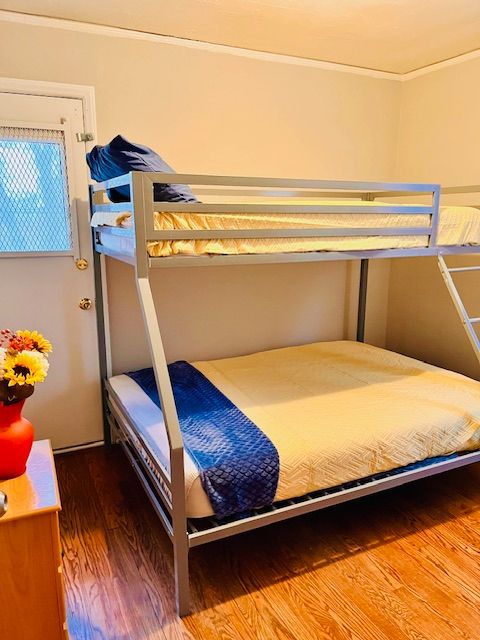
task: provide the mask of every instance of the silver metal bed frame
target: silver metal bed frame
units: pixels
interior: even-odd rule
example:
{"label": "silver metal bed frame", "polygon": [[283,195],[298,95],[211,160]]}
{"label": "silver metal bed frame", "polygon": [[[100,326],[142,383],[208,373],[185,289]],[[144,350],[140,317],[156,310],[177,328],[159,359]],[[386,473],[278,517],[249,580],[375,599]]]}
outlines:
{"label": "silver metal bed frame", "polygon": [[[173,544],[177,606],[180,617],[189,613],[189,586],[188,553],[192,547],[400,485],[420,478],[479,461],[480,452],[468,453],[413,469],[362,479],[344,486],[321,491],[256,510],[251,516],[219,522],[215,517],[193,520],[186,517],[184,465],[184,447],[149,277],[150,269],[163,267],[254,264],[335,260],[361,260],[357,334],[357,340],[364,341],[368,264],[369,258],[390,258],[414,256],[438,256],[445,266],[446,272],[440,267],[459,311],[456,289],[449,286],[450,271],[443,260],[444,255],[480,253],[480,246],[439,247],[436,242],[439,216],[440,186],[436,184],[416,184],[230,177],[131,172],[133,173],[91,186],[91,211],[132,212],[134,224],[133,231],[102,227],[102,233],[134,233],[135,255],[125,255],[102,246],[98,230],[94,230],[99,338],[104,386],[105,441],[110,444],[112,437],[121,444]],[[107,380],[105,328],[106,310],[103,305],[100,253],[131,264],[135,269],[135,277],[170,450],[169,459],[163,464],[153,454],[142,436],[136,429],[133,419]],[[333,213],[429,214],[431,224],[421,227],[279,229],[212,231],[154,230],[154,210],[182,212],[261,213]],[[145,243],[156,240],[349,236],[421,235],[429,237],[426,247],[367,251],[335,251],[241,255],[149,257]],[[354,203],[350,205],[285,205],[280,203],[254,204],[196,204],[154,202],[153,187],[155,183],[182,183],[200,186],[194,191],[199,195],[242,197],[260,196],[316,198],[345,198],[372,201],[378,198],[429,196],[429,206],[381,204],[364,207]],[[106,203],[106,190],[121,186],[130,187],[130,202],[118,204]],[[480,186],[443,189],[443,193],[479,193]],[[469,334],[472,345],[479,356],[480,343]],[[474,326],[465,324],[465,313],[462,321],[468,333]]]}

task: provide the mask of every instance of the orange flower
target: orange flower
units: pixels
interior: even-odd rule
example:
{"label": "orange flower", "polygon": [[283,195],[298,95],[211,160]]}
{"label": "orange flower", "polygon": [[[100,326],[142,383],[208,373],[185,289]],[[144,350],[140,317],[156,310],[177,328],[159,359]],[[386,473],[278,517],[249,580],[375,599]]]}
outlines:
{"label": "orange flower", "polygon": [[16,332],[16,339],[23,341],[23,344],[28,346],[23,346],[20,350],[12,346],[16,351],[25,350],[35,350],[45,354],[52,351],[52,345],[43,335],[36,331],[20,330]]}
{"label": "orange flower", "polygon": [[30,338],[26,336],[15,335],[8,343],[8,347],[13,350],[18,352],[26,350],[27,351],[32,351],[34,348],[34,341]]}

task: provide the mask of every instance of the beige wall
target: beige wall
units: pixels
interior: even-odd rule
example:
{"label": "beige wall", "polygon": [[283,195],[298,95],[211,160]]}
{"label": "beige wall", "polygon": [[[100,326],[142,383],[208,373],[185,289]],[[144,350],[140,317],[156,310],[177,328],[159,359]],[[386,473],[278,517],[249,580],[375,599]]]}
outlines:
{"label": "beige wall", "polygon": [[[444,186],[453,185],[480,184],[479,171],[480,128],[478,110],[480,95],[480,59],[474,59],[410,80],[402,85],[401,115],[398,143],[397,176],[402,179],[441,182]],[[387,347],[479,378],[478,365],[442,280],[435,259],[392,260],[387,339]],[[478,293],[480,282],[478,273],[457,276],[471,315],[479,315]],[[451,264],[480,264],[478,258],[449,258]],[[480,204],[478,194],[474,202],[470,195],[462,201],[466,204]]]}
{"label": "beige wall", "polygon": [[405,179],[414,178],[419,180],[440,182],[444,185],[479,184],[478,156],[480,147],[480,128],[478,124],[478,103],[480,99],[480,58],[460,63],[415,78],[402,83],[402,87],[396,173],[398,178]]}
{"label": "beige wall", "polygon": [[[394,173],[400,82],[283,63],[257,60],[157,43],[0,22],[0,75],[14,77],[93,85],[96,90],[99,141],[104,143],[118,132],[156,148],[178,171],[315,178],[374,179],[390,178]],[[345,305],[347,267],[345,263],[161,271],[155,275],[154,288],[162,304],[159,308],[169,358],[206,358],[319,339],[336,339],[344,337],[344,321],[350,310]],[[121,264],[108,264],[115,371],[147,363],[142,327],[140,323],[131,270]],[[384,284],[380,294],[372,283],[369,328],[372,341],[384,341],[386,306],[381,303],[388,277],[387,262],[379,270],[378,281]]]}

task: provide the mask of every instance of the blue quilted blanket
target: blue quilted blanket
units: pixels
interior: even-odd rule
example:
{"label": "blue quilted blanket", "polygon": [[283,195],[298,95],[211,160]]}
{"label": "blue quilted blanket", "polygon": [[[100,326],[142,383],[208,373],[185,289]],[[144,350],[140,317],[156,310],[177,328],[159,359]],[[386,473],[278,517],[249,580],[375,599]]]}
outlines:
{"label": "blue quilted blanket", "polygon": [[[187,362],[179,361],[168,366],[185,447],[198,468],[202,484],[217,516],[223,517],[271,504],[276,492],[279,474],[279,458],[276,448],[266,435],[250,420],[199,371]],[[156,404],[160,405],[153,369],[148,368],[127,374],[143,389]]]}

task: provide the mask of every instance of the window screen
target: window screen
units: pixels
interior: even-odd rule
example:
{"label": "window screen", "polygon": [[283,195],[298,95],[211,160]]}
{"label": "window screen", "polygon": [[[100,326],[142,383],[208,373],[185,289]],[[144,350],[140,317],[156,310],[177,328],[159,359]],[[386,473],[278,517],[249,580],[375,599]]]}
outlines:
{"label": "window screen", "polygon": [[37,129],[20,127],[0,126],[0,252],[57,252],[72,251],[72,239],[65,150],[64,132],[60,130]]}

